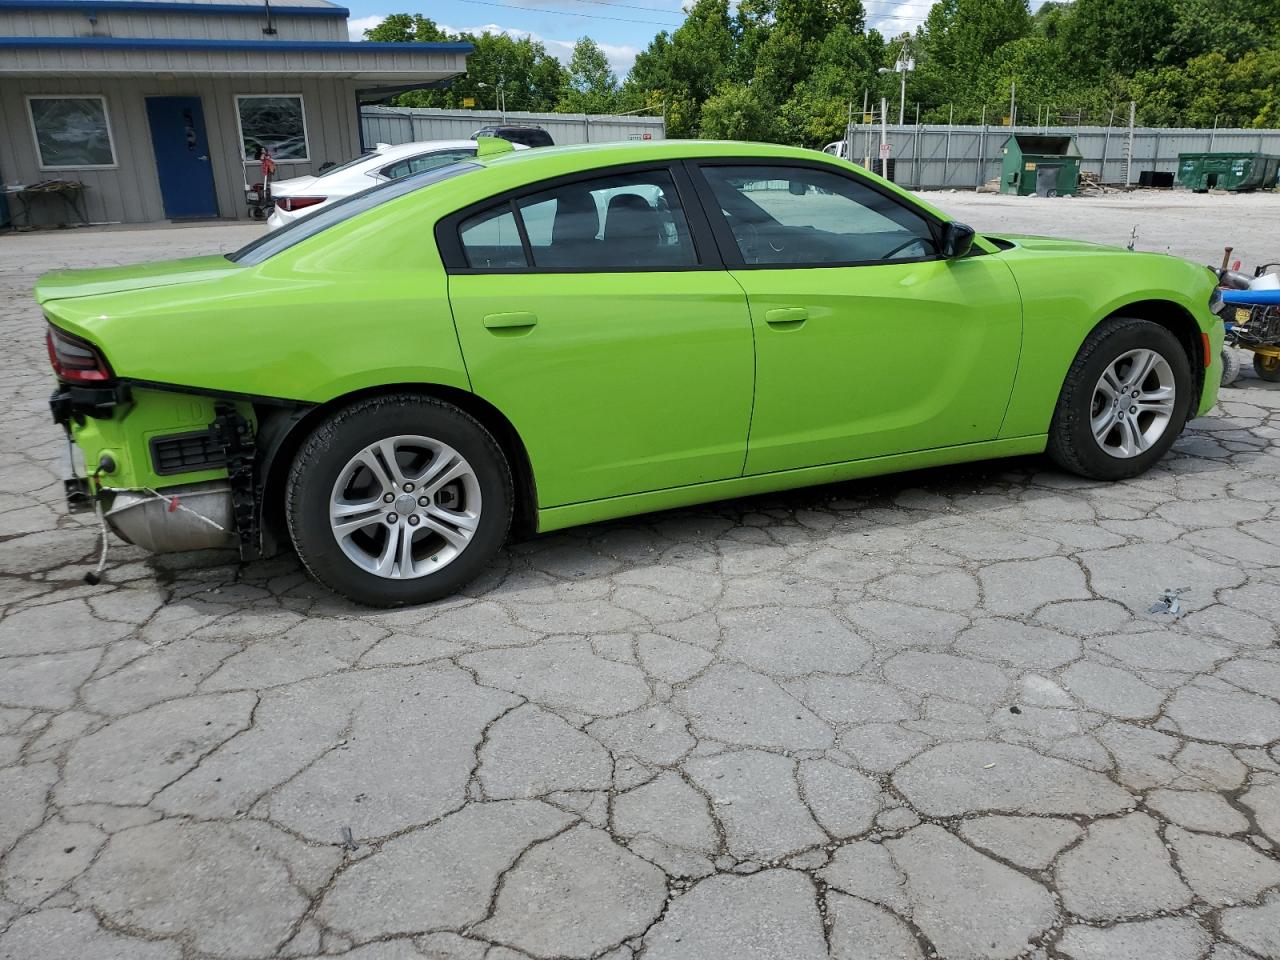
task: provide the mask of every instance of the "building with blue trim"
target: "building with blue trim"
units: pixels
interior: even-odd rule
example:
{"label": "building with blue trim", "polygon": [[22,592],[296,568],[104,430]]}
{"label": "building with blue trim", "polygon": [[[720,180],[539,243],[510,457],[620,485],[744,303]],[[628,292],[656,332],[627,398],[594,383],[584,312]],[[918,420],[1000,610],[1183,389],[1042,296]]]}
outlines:
{"label": "building with blue trim", "polygon": [[[311,174],[327,163],[340,163],[361,153],[359,104],[382,101],[402,90],[444,85],[465,72],[470,43],[393,44],[349,41],[346,7],[319,0],[0,0],[0,183],[11,186],[64,178],[84,184],[84,206],[91,222],[141,222],[248,217],[244,187],[261,179],[259,157],[264,150],[275,160],[278,178]],[[61,210],[36,210],[37,217],[61,215]]]}

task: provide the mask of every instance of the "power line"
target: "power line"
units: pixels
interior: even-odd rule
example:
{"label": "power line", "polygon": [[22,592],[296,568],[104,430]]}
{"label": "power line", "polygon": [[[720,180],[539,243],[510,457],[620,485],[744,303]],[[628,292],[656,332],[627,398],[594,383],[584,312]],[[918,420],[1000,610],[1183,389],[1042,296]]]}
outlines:
{"label": "power line", "polygon": [[[499,0],[460,0],[458,2],[530,12],[637,24],[679,27],[684,21],[671,21],[611,16],[574,10],[559,10],[547,7],[526,4],[506,3]],[[612,0],[564,0],[589,5],[597,5],[675,15],[675,11],[670,11],[659,8],[616,2]],[[924,23],[927,18],[914,16],[872,14],[866,19],[878,22],[890,21]],[[868,2],[880,2],[892,4],[899,9],[907,4],[897,4],[892,0],[864,0],[864,4]]]}

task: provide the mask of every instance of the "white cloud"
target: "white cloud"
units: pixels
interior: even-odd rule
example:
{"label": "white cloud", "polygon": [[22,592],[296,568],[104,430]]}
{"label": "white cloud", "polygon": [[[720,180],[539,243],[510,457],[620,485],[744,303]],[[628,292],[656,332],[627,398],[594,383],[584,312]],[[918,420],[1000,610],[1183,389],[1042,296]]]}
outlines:
{"label": "white cloud", "polygon": [[347,23],[348,27],[349,37],[350,41],[360,41],[364,40],[364,31],[373,27],[380,23],[384,20],[386,15],[372,15],[358,18],[349,18]]}
{"label": "white cloud", "polygon": [[[440,28],[448,33],[495,34],[506,34],[514,39],[529,38],[544,45],[548,53],[567,65],[571,57],[576,39],[560,39],[545,37],[535,32],[519,28],[505,27],[495,23],[461,27],[439,24]],[[619,78],[623,78],[631,68],[639,51],[636,46],[601,43],[597,41]],[[364,40],[364,29],[372,28],[385,19],[385,15],[373,15],[348,20],[349,38],[354,41]]]}

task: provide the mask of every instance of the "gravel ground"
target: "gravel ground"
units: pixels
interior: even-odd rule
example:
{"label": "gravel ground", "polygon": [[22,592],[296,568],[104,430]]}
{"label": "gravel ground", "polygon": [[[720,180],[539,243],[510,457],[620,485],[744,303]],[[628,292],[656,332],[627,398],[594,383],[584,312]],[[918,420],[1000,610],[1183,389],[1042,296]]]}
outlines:
{"label": "gravel ground", "polygon": [[1146,190],[1089,197],[1021,197],[950,191],[921,192],[922,198],[982,231],[1034,234],[1092,240],[1127,247],[1136,229],[1135,249],[1173,254],[1218,267],[1225,245],[1234,247],[1233,259],[1241,259],[1250,273],[1255,264],[1280,260],[1280,237],[1275,226],[1280,222],[1280,193],[1228,194],[1195,194],[1185,191]]}
{"label": "gravel ground", "polygon": [[[1149,476],[1114,486],[1077,481],[1034,458],[913,474],[658,514],[555,534],[516,545],[463,598],[420,609],[371,613],[313,588],[290,557],[240,566],[222,555],[153,558],[117,543],[107,581],[93,588],[79,580],[95,556],[95,527],[62,511],[56,463],[64,446],[44,404],[51,385],[30,285],[40,270],[226,249],[257,233],[254,227],[220,226],[0,236],[0,384],[11,401],[0,434],[0,950],[2,960],[138,960],[342,956],[357,960],[552,958],[786,960],[817,958],[1016,958],[1243,960],[1280,956],[1280,390],[1242,379]],[[964,198],[978,227],[1049,230],[1017,219],[1037,201]],[[1177,616],[1147,612],[1164,587],[1191,587]],[[1055,210],[1108,210],[1085,200],[1052,202]]]}

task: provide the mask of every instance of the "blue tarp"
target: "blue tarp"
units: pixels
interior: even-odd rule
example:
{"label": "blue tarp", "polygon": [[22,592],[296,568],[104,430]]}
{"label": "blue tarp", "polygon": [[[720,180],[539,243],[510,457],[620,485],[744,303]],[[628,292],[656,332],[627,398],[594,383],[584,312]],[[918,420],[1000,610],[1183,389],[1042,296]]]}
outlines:
{"label": "blue tarp", "polygon": [[1280,288],[1270,290],[1226,290],[1222,292],[1222,299],[1225,303],[1241,305],[1260,305],[1271,306],[1280,305]]}

